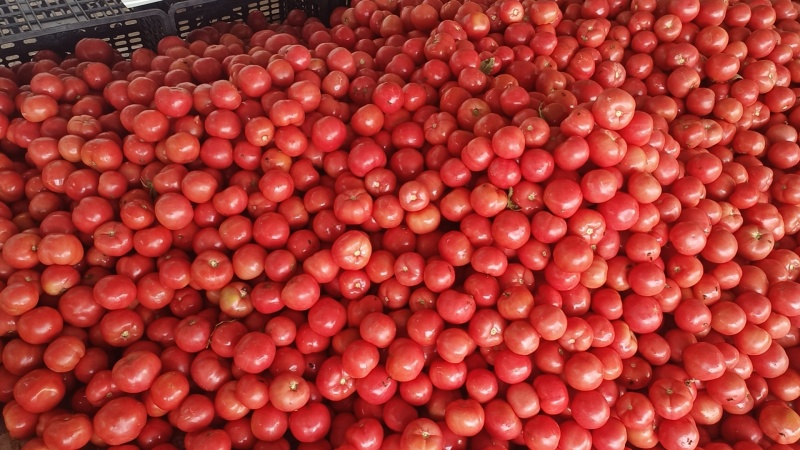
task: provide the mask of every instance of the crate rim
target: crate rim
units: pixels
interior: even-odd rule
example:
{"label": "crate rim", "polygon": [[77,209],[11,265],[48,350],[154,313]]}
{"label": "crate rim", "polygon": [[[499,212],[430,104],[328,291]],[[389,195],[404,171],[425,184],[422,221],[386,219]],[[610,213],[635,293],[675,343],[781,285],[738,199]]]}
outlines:
{"label": "crate rim", "polygon": [[0,45],[49,35],[59,31],[66,31],[110,24],[147,17],[155,15],[160,17],[165,24],[167,33],[174,33],[174,25],[167,14],[162,10],[154,8],[137,8],[115,15],[106,16],[85,21],[81,21],[55,25],[37,30],[31,30],[16,34],[12,34],[4,36],[0,36]]}

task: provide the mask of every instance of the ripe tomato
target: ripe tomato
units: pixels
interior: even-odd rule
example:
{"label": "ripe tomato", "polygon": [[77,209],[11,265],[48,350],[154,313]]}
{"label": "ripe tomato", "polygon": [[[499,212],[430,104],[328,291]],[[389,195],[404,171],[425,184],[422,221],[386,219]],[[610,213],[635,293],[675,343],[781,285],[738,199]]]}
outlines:
{"label": "ripe tomato", "polygon": [[436,423],[429,419],[423,418],[418,418],[407,424],[402,432],[399,444],[401,448],[412,448],[426,450],[438,450],[443,448],[442,437],[442,432],[440,428]]}
{"label": "ripe tomato", "polygon": [[120,445],[134,440],[139,434],[146,424],[146,414],[144,405],[140,402],[131,397],[121,397],[111,400],[101,407],[93,419],[93,430],[102,441],[110,445]]}

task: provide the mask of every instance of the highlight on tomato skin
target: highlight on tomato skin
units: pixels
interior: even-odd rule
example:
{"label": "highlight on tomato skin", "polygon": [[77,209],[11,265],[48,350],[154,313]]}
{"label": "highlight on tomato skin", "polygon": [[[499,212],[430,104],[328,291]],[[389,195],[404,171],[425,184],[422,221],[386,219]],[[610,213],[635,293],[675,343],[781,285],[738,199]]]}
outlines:
{"label": "highlight on tomato skin", "polygon": [[0,395],[5,428],[21,448],[272,449],[448,449],[703,450],[792,449],[800,443],[800,330],[800,192],[797,97],[800,92],[800,5],[790,0],[475,0],[354,0],[320,18],[295,9],[273,24],[257,9],[236,20],[219,20],[122,55],[109,40],[84,37],[67,54],[48,49],[0,69]]}

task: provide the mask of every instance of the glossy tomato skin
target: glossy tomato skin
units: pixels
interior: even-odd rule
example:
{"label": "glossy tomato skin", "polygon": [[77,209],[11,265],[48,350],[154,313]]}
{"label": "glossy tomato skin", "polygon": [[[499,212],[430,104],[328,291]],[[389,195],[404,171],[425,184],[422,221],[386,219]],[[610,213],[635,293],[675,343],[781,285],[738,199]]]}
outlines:
{"label": "glossy tomato skin", "polygon": [[139,434],[146,424],[146,413],[144,405],[140,402],[130,397],[122,397],[111,400],[100,409],[94,417],[93,422],[94,431],[101,440],[110,445],[120,445],[134,440]]}
{"label": "glossy tomato skin", "polygon": [[26,410],[32,413],[42,413],[51,410],[64,398],[66,386],[60,376],[56,373],[47,369],[36,369],[26,374],[19,379],[14,386],[14,400]]}
{"label": "glossy tomato skin", "polygon": [[47,423],[43,431],[43,441],[48,447],[61,448],[78,449],[88,444],[91,439],[92,427],[92,421],[86,414],[66,414],[64,415],[55,417]]}
{"label": "glossy tomato skin", "polygon": [[420,418],[408,423],[401,434],[399,448],[439,449],[442,448],[442,433],[441,429],[436,423],[429,419]]}
{"label": "glossy tomato skin", "polygon": [[124,392],[131,393],[137,393],[142,392],[150,388],[161,369],[161,362],[157,355],[153,353],[144,351],[133,351],[115,363],[112,369],[112,380],[117,387]]}

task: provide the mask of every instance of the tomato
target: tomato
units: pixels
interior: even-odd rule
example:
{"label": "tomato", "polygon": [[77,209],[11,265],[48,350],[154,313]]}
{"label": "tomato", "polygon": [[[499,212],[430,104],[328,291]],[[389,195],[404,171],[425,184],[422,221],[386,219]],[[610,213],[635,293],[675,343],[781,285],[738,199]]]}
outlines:
{"label": "tomato", "polygon": [[328,434],[331,424],[330,414],[326,406],[319,403],[310,403],[289,414],[289,428],[293,436],[301,442],[314,442],[318,441]]}
{"label": "tomato", "polygon": [[139,434],[146,424],[146,414],[144,406],[142,403],[130,397],[121,397],[111,400],[103,405],[93,418],[93,429],[95,434],[107,444],[112,445],[120,445],[134,440]]}
{"label": "tomato", "polygon": [[359,396],[369,403],[378,405],[386,403],[397,391],[397,384],[388,374],[387,370],[383,366],[379,365],[370,372],[367,376],[356,381],[356,388]]}
{"label": "tomato", "polygon": [[699,434],[697,426],[695,422],[691,417],[686,416],[676,420],[664,420],[661,424],[658,430],[658,437],[660,442],[664,445],[666,449],[686,449],[695,447],[699,439]]}
{"label": "tomato", "polygon": [[601,93],[597,98],[592,108],[592,112],[596,123],[605,128],[611,130],[620,130],[626,127],[632,120],[635,107],[635,102],[632,96],[623,90],[616,88],[612,88]]}
{"label": "tomato", "polygon": [[445,420],[449,429],[458,435],[463,436],[473,436],[481,430],[485,419],[483,409],[477,401],[471,400],[457,400],[452,402],[446,407]]}
{"label": "tomato", "polygon": [[266,334],[258,332],[252,332],[243,335],[238,340],[233,349],[233,361],[243,372],[256,374],[260,373],[267,369],[272,363],[274,359],[276,347],[274,342],[270,336]]}
{"label": "tomato", "polygon": [[153,353],[145,351],[133,351],[115,363],[112,369],[112,380],[117,387],[122,391],[128,393],[138,393],[149,389],[158,375],[161,369],[161,362],[157,355]]}
{"label": "tomato", "polygon": [[269,398],[272,405],[279,410],[285,412],[295,411],[307,403],[310,396],[310,389],[308,383],[298,375],[290,372],[286,372],[275,377],[270,384],[269,391]]}
{"label": "tomato", "polygon": [[189,433],[199,431],[208,426],[213,419],[214,408],[213,403],[208,397],[200,394],[191,394],[185,398],[177,409],[170,411],[171,421],[175,422],[175,427],[182,431]]}
{"label": "tomato", "polygon": [[542,415],[537,415],[526,422],[523,431],[523,437],[528,448],[545,449],[556,449],[561,437],[561,430],[556,422],[548,416]]}
{"label": "tomato", "polygon": [[17,330],[21,339],[32,344],[42,344],[50,342],[58,336],[63,328],[63,319],[56,309],[45,306],[40,306],[24,313],[17,320]]}
{"label": "tomato", "polygon": [[191,264],[191,271],[193,280],[203,289],[216,290],[220,289],[230,282],[233,276],[233,269],[232,264],[228,256],[223,253],[216,250],[206,250],[200,254]]}
{"label": "tomato", "polygon": [[436,423],[429,419],[421,418],[414,420],[407,425],[402,432],[399,444],[401,448],[411,448],[429,450],[438,450],[443,448],[442,437],[442,432],[440,428]]}
{"label": "tomato", "polygon": [[52,448],[75,449],[81,448],[88,444],[92,436],[92,420],[84,414],[68,414],[66,415],[54,417],[46,423],[42,435],[42,439],[47,446]]}
{"label": "tomato", "polygon": [[784,405],[779,403],[768,403],[761,411],[758,418],[759,424],[764,431],[766,435],[780,444],[790,444],[797,441],[797,428],[794,426],[800,418],[796,412]]}
{"label": "tomato", "polygon": [[389,348],[388,356],[386,360],[386,371],[393,379],[400,382],[413,380],[418,376],[422,369],[422,363],[424,359],[424,353],[420,345],[411,340],[396,340]]}
{"label": "tomato", "polygon": [[331,249],[334,260],[339,267],[346,270],[358,270],[366,266],[372,253],[372,248],[368,236],[362,232],[352,230],[344,233],[335,240]]}
{"label": "tomato", "polygon": [[690,412],[692,405],[692,394],[688,387],[681,381],[667,378],[654,380],[648,391],[651,400],[656,413],[665,419],[670,420],[676,420],[686,416]]}
{"label": "tomato", "polygon": [[372,418],[363,418],[350,425],[345,432],[345,441],[356,448],[370,448],[379,447],[382,443],[384,439],[384,431],[379,420]]}
{"label": "tomato", "polygon": [[187,378],[183,373],[176,371],[165,372],[158,376],[152,383],[150,387],[151,398],[155,405],[166,411],[170,411],[177,408],[185,397],[188,395],[189,387],[189,382]]}

